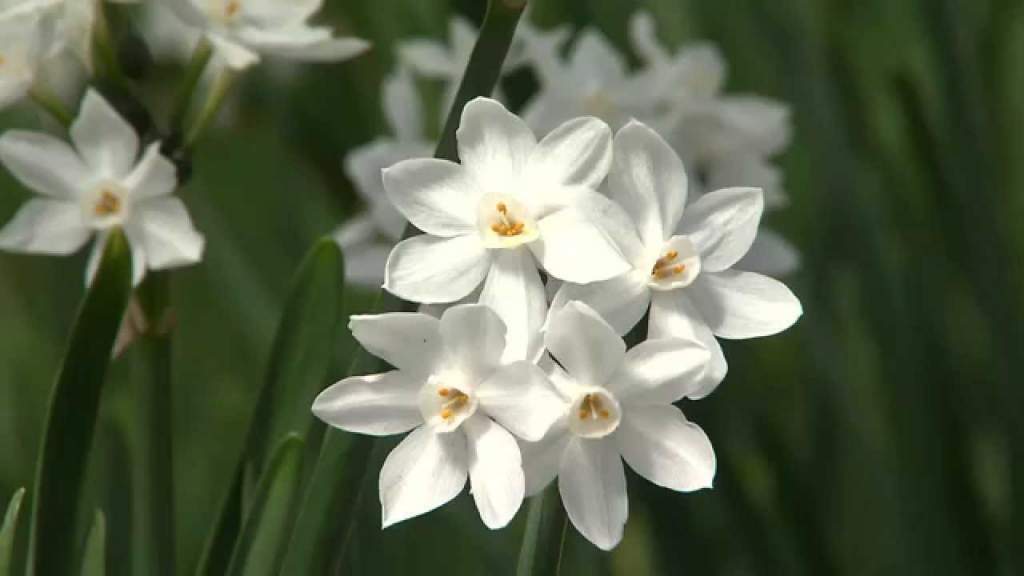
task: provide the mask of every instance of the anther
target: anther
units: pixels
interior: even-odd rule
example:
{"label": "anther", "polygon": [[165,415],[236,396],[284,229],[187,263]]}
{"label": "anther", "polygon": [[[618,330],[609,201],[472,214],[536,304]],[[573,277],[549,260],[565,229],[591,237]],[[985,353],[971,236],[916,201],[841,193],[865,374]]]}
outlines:
{"label": "anther", "polygon": [[442,389],[438,390],[438,394],[443,397],[447,397],[450,393],[450,389],[446,388],[440,388]]}
{"label": "anther", "polygon": [[236,15],[240,9],[240,4],[237,0],[233,0],[229,2],[226,8],[226,12],[227,16],[232,17]]}
{"label": "anther", "polygon": [[450,409],[445,409],[441,411],[441,417],[446,420],[452,417],[453,413],[454,412]]}
{"label": "anther", "polygon": [[496,207],[498,212],[499,212],[504,215],[507,214],[507,208],[506,204],[502,203],[498,203]]}
{"label": "anther", "polygon": [[121,200],[113,193],[108,190],[103,190],[99,201],[94,208],[94,213],[98,216],[107,216],[118,213],[121,208]]}
{"label": "anther", "polygon": [[603,409],[601,410],[600,410],[599,414],[602,419],[608,419],[610,416],[609,410]]}

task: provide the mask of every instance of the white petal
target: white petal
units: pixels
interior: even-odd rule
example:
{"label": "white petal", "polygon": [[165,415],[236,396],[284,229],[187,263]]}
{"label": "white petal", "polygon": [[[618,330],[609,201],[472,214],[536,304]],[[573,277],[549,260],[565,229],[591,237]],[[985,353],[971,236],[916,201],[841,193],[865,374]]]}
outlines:
{"label": "white petal", "polygon": [[679,228],[679,233],[689,235],[701,254],[701,266],[704,271],[715,272],[729,268],[739,260],[749,249],[754,240],[764,205],[762,190],[758,188],[727,188],[705,194],[685,210]]}
{"label": "white petal", "polygon": [[259,54],[248,48],[241,43],[221,34],[211,33],[207,33],[207,37],[215,49],[215,55],[221,63],[232,70],[239,71],[246,69],[260,62],[261,59]]}
{"label": "white petal", "polygon": [[544,287],[530,252],[522,248],[493,250],[493,261],[481,294],[479,302],[492,308],[506,325],[506,349],[503,358],[505,362],[534,359],[539,353],[541,348],[538,333],[547,315],[547,302]]}
{"label": "white petal", "polygon": [[569,518],[580,533],[595,545],[604,550],[612,550],[621,540],[628,513],[628,504],[624,472],[622,462],[613,440],[609,439],[593,440],[574,438],[567,446],[563,454],[559,476],[559,491]]}
{"label": "white petal", "polygon": [[[312,62],[339,62],[350,59],[363,53],[369,49],[371,45],[367,40],[353,37],[335,38],[324,38],[298,43],[282,42],[283,38],[264,37],[255,42],[249,43],[252,47],[274,56]],[[251,35],[246,40],[253,40]]]}
{"label": "white petal", "polygon": [[399,42],[398,53],[400,58],[414,70],[423,76],[433,78],[451,78],[462,71],[455,69],[455,65],[441,43],[434,40],[414,39]]}
{"label": "white petal", "polygon": [[181,266],[196,263],[201,260],[205,242],[204,237],[194,229],[184,204],[177,197],[163,197],[149,200],[134,206],[127,228],[133,228],[141,233],[136,235],[141,241],[149,268],[156,270]]}
{"label": "white petal", "polygon": [[345,279],[348,283],[363,287],[377,289],[385,280],[385,268],[388,256],[393,247],[386,244],[366,245],[349,246],[344,249]]}
{"label": "white petal", "polygon": [[105,231],[96,234],[87,264],[86,271],[86,286],[91,285],[100,264],[109,236],[109,232]]}
{"label": "white petal", "polygon": [[24,185],[37,193],[65,200],[75,200],[91,185],[92,175],[90,171],[73,149],[64,142],[46,134],[11,129],[0,136],[0,159],[9,171]]}
{"label": "white petal", "polygon": [[423,303],[440,303],[453,302],[467,295],[480,284],[490,268],[491,257],[481,244],[476,234],[445,238],[440,238],[425,234],[407,239],[395,246],[388,258],[384,287],[390,292],[408,301]]}
{"label": "white petal", "polygon": [[126,176],[134,165],[139,149],[139,138],[135,131],[97,91],[90,89],[84,97],[79,114],[70,127],[70,137],[80,155],[94,170],[106,177],[117,178]]}
{"label": "white petal", "polygon": [[519,448],[511,434],[493,421],[478,413],[462,424],[466,434],[469,457],[469,471],[472,495],[484,524],[492,530],[506,526],[515,515],[521,505],[526,490]]}
{"label": "white petal", "polygon": [[649,339],[675,338],[700,341],[710,352],[711,358],[701,382],[686,396],[695,400],[705,397],[717,388],[727,374],[728,366],[723,352],[715,336],[692,301],[683,289],[653,294],[649,318],[648,335]]}
{"label": "white petal", "polygon": [[423,382],[397,370],[380,374],[349,377],[329,387],[319,394],[312,406],[313,414],[329,425],[351,432],[379,436],[404,433],[423,423],[418,401],[418,394]]}
{"label": "white petal", "polygon": [[795,246],[775,231],[771,230],[761,229],[758,233],[749,251],[735,266],[739,269],[759,273],[771,276],[785,276],[794,272],[800,267],[801,255]]}
{"label": "white petal", "polygon": [[560,308],[570,301],[577,300],[589,306],[611,325],[618,334],[624,335],[640,321],[650,305],[650,292],[647,286],[646,277],[640,278],[635,270],[608,280],[584,285],[565,283],[554,296],[551,306],[552,310]]}
{"label": "white petal", "polygon": [[482,192],[461,166],[449,161],[432,158],[416,158],[403,161],[383,171],[383,185],[392,203],[411,223],[424,232],[437,236],[449,237],[476,231],[476,211]]}
{"label": "white petal", "polygon": [[595,312],[585,305],[578,302],[570,302],[561,309],[553,312],[544,335],[545,347],[575,380],[593,386],[603,386],[617,370],[625,355],[626,347],[621,337]]}
{"label": "white petal", "polygon": [[631,17],[629,23],[629,37],[632,48],[647,65],[666,63],[669,59],[669,54],[658,38],[655,30],[656,26],[654,16],[645,10],[637,10]]}
{"label": "white petal", "polygon": [[536,441],[542,438],[556,421],[564,415],[566,404],[556,392],[544,372],[531,362],[521,361],[502,367],[495,372],[478,388],[477,395],[485,412],[513,434],[528,441]]}
{"label": "white petal", "polygon": [[541,237],[529,245],[530,249],[541,263],[546,272],[560,280],[582,284],[610,279],[631,270],[630,264],[616,241],[626,236],[609,230],[619,228],[611,226],[603,227],[604,222],[592,212],[576,208],[563,208],[537,222]]}
{"label": "white petal", "polygon": [[587,27],[582,30],[572,48],[570,56],[570,66],[595,84],[611,85],[625,77],[627,66],[623,57],[603,34],[595,28]]}
{"label": "white petal", "polygon": [[508,186],[510,182],[517,179],[521,170],[526,166],[531,153],[536,146],[536,140],[532,132],[526,124],[497,101],[487,98],[478,97],[468,103],[463,110],[457,134],[459,156],[464,167],[474,175],[478,182],[484,186]]}
{"label": "white petal", "polygon": [[530,155],[527,178],[537,186],[550,186],[555,184],[596,188],[607,175],[612,162],[612,136],[610,128],[601,120],[591,117],[582,117],[567,121],[543,138]]}
{"label": "white petal", "polygon": [[616,134],[614,143],[615,157],[609,177],[609,192],[611,197],[630,214],[645,246],[657,246],[673,234],[686,202],[688,180],[682,161],[672,148],[656,132],[644,125],[634,121],[624,127]]}
{"label": "white petal", "polygon": [[716,103],[716,111],[719,119],[725,126],[726,132],[732,135],[733,140],[725,143],[724,153],[731,153],[737,150],[754,153],[761,156],[772,156],[781,152],[789,145],[792,132],[791,112],[786,104],[771,99],[755,96],[737,96],[731,95],[719,99]]}
{"label": "white petal", "polygon": [[628,351],[619,370],[611,379],[607,387],[619,401],[630,405],[669,404],[700,390],[704,374],[711,359],[711,353],[704,344],[697,340],[671,339],[654,339],[642,342]]}
{"label": "white petal", "polygon": [[471,382],[480,382],[489,377],[498,366],[506,346],[506,327],[499,316],[488,306],[474,304],[462,304],[448,309],[441,315],[439,327],[448,362],[459,368]]}
{"label": "white petal", "polygon": [[385,528],[398,522],[429,512],[452,500],[462,491],[468,476],[468,459],[465,435],[458,433],[436,434],[427,426],[421,426],[414,430],[389,454],[382,467],[379,479],[379,490],[382,509],[382,524]]}
{"label": "white petal", "polygon": [[10,222],[0,230],[0,249],[9,251],[55,255],[66,255],[75,252],[85,244],[92,232],[83,221],[80,207],[74,203],[55,200],[33,199],[25,203],[18,211]]}
{"label": "white petal", "polygon": [[376,315],[351,315],[348,326],[353,336],[367,351],[398,369],[424,377],[432,373],[443,352],[439,321],[435,318],[424,314],[396,312]]}
{"label": "white petal", "polygon": [[573,438],[564,424],[559,421],[545,437],[536,442],[520,442],[526,486],[526,496],[532,496],[538,494],[552,482],[558,475],[563,455],[568,444]]}
{"label": "white petal", "polygon": [[421,104],[416,85],[416,81],[411,72],[404,68],[385,79],[383,90],[383,108],[384,114],[393,133],[399,141],[410,141],[422,139],[424,128],[423,124]]}
{"label": "white petal", "polygon": [[687,492],[711,487],[716,468],[716,458],[711,443],[701,428],[695,424],[687,421],[679,409],[670,405],[657,406],[631,407],[625,411],[623,419],[614,436],[618,449],[629,466],[640,475],[657,485],[678,491]]}
{"label": "white petal", "polygon": [[122,183],[130,192],[131,199],[135,201],[167,195],[173,192],[177,186],[177,172],[175,166],[165,157],[160,152],[160,142],[155,142],[148,147],[139,163],[129,173]]}
{"label": "white petal", "polygon": [[712,331],[719,337],[734,339],[751,338],[776,334],[790,327],[802,314],[802,306],[794,294],[781,282],[760,274],[735,270],[728,270],[718,273],[701,275],[691,288],[691,298]]}
{"label": "white petal", "polygon": [[149,267],[146,251],[144,235],[139,227],[135,226],[127,226],[123,229],[130,245],[132,257],[132,278],[133,286],[137,287],[143,280]]}
{"label": "white petal", "polygon": [[343,164],[346,175],[352,180],[361,199],[368,205],[373,224],[382,234],[396,242],[401,239],[407,220],[393,205],[384,188],[382,176],[382,170],[409,158],[426,157],[430,155],[432,149],[424,142],[402,143],[389,138],[380,138],[366,145],[353,150],[346,156]]}

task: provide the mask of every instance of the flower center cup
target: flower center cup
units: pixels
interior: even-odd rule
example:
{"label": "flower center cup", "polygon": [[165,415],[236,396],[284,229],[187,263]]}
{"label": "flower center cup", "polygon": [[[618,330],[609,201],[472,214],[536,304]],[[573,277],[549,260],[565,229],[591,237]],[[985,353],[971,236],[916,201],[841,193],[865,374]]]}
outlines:
{"label": "flower center cup", "polygon": [[531,214],[522,203],[511,197],[493,194],[488,194],[481,201],[477,208],[478,228],[484,245],[489,248],[514,248],[533,241],[539,238],[539,232]]}
{"label": "flower center cup", "polygon": [[463,422],[474,414],[478,405],[478,401],[465,387],[459,388],[446,383],[451,378],[440,378],[433,375],[421,390],[419,400],[421,413],[426,423],[433,427],[436,432],[445,433],[453,431],[459,427]]}
{"label": "flower center cup", "polygon": [[591,389],[578,396],[573,403],[573,408],[568,415],[570,429],[575,435],[585,438],[601,438],[613,432],[618,426],[621,420],[621,408],[617,400],[609,393],[602,389]]}
{"label": "flower center cup", "polygon": [[105,229],[119,225],[124,221],[127,208],[125,201],[125,190],[115,183],[109,182],[103,182],[96,187],[85,207],[87,220],[95,229]]}
{"label": "flower center cup", "polygon": [[698,251],[687,236],[674,236],[666,242],[651,266],[648,284],[651,289],[662,291],[672,290],[690,285],[699,274],[701,265]]}

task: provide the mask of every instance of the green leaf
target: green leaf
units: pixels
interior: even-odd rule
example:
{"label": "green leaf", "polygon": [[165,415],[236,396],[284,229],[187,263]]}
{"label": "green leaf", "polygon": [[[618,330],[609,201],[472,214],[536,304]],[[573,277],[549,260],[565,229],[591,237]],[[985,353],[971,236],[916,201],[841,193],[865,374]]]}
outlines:
{"label": "green leaf", "polygon": [[566,532],[568,528],[567,519],[556,486],[551,486],[529,500],[529,510],[516,572],[516,576],[557,576],[561,568]]}
{"label": "green leaf", "polygon": [[294,519],[295,501],[298,496],[301,475],[304,443],[301,437],[292,433],[284,439],[275,451],[255,490],[252,505],[247,512],[246,520],[236,546],[227,572],[228,576],[271,576],[276,574],[282,560],[286,539]]}
{"label": "green leaf", "polygon": [[[356,512],[363,499],[363,483],[375,439],[365,436],[351,436],[332,429],[327,432],[300,509],[295,531],[290,542],[280,575],[328,573],[343,559],[355,527]],[[503,63],[525,5],[522,0],[490,0],[485,18],[436,150],[434,157],[457,161],[457,144],[455,136],[464,106],[473,98],[490,95],[496,86]],[[392,296],[380,292],[373,309],[378,312],[410,307]],[[379,372],[381,364],[360,352],[352,366]],[[417,232],[410,224],[402,235],[407,238]]]}
{"label": "green leaf", "polygon": [[102,511],[97,510],[95,514],[94,521],[90,530],[83,559],[81,573],[82,576],[105,576],[106,572],[105,563],[106,525],[105,517]]}
{"label": "green leaf", "polygon": [[115,230],[107,243],[98,272],[80,307],[51,395],[46,427],[35,482],[27,574],[31,576],[65,576],[74,573],[74,561],[79,557],[76,530],[80,498],[103,386],[113,345],[132,292],[132,264],[130,250],[123,233]]}
{"label": "green leaf", "polygon": [[11,569],[15,537],[17,530],[20,509],[26,489],[22,488],[15,492],[11,499],[4,517],[3,523],[0,527],[0,576],[14,576]]}
{"label": "green leaf", "polygon": [[223,574],[240,525],[240,512],[248,502],[244,499],[246,471],[257,478],[264,469],[268,444],[289,434],[306,435],[312,422],[310,410],[314,399],[326,383],[335,345],[335,338],[344,289],[344,262],[340,249],[331,237],[319,241],[306,256],[299,268],[276,333],[266,377],[250,424],[245,453],[235,472],[230,490],[222,505],[215,528],[208,541],[198,573],[213,576]]}

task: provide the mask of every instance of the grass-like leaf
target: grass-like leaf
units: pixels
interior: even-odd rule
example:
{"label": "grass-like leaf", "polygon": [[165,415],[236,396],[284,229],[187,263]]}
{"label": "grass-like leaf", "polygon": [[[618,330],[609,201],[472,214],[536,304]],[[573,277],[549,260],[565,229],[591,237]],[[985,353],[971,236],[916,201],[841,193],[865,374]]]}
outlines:
{"label": "grass-like leaf", "polygon": [[8,505],[0,530],[0,576],[13,576],[12,569],[12,563],[15,537],[17,530],[19,515],[21,506],[26,490],[22,488],[14,493]]}
{"label": "grass-like leaf", "polygon": [[105,517],[102,511],[97,510],[88,537],[82,563],[81,576],[105,576],[106,572],[105,550],[106,540],[106,522]]}
{"label": "grass-like leaf", "polygon": [[129,246],[122,232],[114,232],[106,246],[98,272],[79,309],[51,396],[43,444],[36,475],[27,573],[33,576],[66,576],[74,573],[74,563],[80,554],[75,531],[81,493],[103,386],[113,345],[132,292],[132,264]]}

